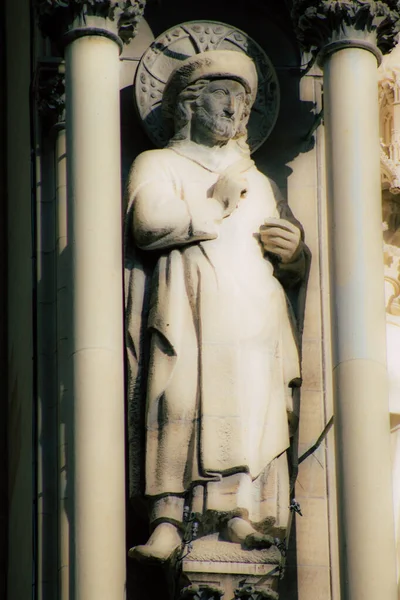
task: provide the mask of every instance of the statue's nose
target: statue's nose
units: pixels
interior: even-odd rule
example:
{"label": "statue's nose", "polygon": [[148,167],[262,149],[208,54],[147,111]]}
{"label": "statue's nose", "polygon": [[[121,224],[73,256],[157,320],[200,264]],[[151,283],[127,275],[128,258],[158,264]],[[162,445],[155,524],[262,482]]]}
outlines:
{"label": "statue's nose", "polygon": [[230,97],[227,102],[226,106],[224,108],[224,113],[227,117],[231,118],[234,115],[235,111],[235,99],[231,97]]}

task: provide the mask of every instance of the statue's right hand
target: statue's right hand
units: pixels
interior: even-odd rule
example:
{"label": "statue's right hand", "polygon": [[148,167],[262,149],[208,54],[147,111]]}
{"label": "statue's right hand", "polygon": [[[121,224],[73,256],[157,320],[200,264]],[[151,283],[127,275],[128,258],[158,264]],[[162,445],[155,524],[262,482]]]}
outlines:
{"label": "statue's right hand", "polygon": [[221,205],[223,209],[223,216],[226,217],[230,215],[237,207],[241,199],[246,198],[248,184],[246,176],[243,174],[255,163],[250,159],[244,159],[232,165],[221,174],[214,187],[213,196]]}

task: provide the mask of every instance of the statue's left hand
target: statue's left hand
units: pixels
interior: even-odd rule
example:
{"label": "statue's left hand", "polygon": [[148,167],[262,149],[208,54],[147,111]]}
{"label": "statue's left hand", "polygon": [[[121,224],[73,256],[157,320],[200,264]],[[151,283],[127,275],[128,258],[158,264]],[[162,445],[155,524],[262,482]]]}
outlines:
{"label": "statue's left hand", "polygon": [[265,223],[260,228],[260,239],[265,251],[272,253],[280,257],[282,263],[287,263],[295,261],[301,249],[301,233],[299,228],[289,221],[281,218],[271,218],[265,219]]}

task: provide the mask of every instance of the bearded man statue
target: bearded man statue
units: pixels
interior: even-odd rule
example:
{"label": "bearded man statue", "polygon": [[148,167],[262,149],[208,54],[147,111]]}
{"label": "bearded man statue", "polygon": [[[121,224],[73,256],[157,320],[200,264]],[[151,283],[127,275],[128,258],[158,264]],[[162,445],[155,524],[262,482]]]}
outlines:
{"label": "bearded man statue", "polygon": [[[172,72],[164,90],[163,107],[165,118],[173,118],[175,133],[166,148],[142,153],[134,162],[129,179],[125,237],[127,310],[127,347],[129,367],[129,404],[131,429],[145,427],[145,490],[152,532],[146,544],[130,549],[130,555],[140,560],[166,562],[181,544],[184,504],[231,542],[239,542],[247,548],[266,548],[285,535],[289,512],[289,481],[287,451],[290,441],[288,421],[293,410],[293,387],[300,383],[299,355],[294,322],[283,286],[297,286],[305,276],[306,264],[302,230],[273,183],[258,170],[251,159],[247,138],[247,124],[257,91],[257,72],[253,62],[245,53],[219,49],[190,57]],[[130,444],[138,444],[138,432],[130,437]],[[141,465],[133,465],[131,473],[137,474]]]}

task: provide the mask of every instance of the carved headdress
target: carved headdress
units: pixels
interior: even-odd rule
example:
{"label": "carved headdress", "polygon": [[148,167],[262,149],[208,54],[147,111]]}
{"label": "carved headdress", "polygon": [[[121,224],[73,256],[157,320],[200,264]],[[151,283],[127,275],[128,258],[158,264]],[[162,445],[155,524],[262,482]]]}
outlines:
{"label": "carved headdress", "polygon": [[174,113],[177,98],[182,91],[199,80],[232,79],[237,81],[242,84],[246,91],[251,97],[251,106],[256,99],[258,84],[258,80],[257,71],[253,60],[243,53],[229,50],[214,50],[201,53],[187,59],[172,72],[165,86],[163,98],[163,111],[165,116],[172,117]]}

